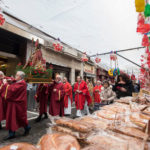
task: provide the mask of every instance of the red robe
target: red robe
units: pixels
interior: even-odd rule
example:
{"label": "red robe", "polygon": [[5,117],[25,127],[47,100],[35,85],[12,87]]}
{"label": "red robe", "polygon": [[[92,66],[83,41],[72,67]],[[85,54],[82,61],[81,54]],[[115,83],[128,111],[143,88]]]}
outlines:
{"label": "red robe", "polygon": [[[101,102],[100,96],[99,92],[101,92],[102,85],[98,85],[100,86],[96,85],[93,90],[94,102],[99,103]],[[95,91],[98,90],[100,91]]]}
{"label": "red robe", "polygon": [[3,120],[5,120],[6,110],[6,102],[3,98],[3,96],[5,92],[4,88],[3,85],[4,87],[2,80],[0,80],[0,122]]}
{"label": "red robe", "polygon": [[[85,100],[87,93],[88,90],[87,85],[85,81],[81,81],[80,85],[77,81],[77,84],[76,82],[74,86],[75,98],[76,109],[79,110],[77,109],[81,110],[84,109]],[[77,90],[82,91],[82,93],[78,93],[76,92]]]}
{"label": "red robe", "polygon": [[41,84],[38,86],[37,92],[35,96],[35,98],[39,103],[40,104],[39,113],[41,115],[45,113],[47,113],[47,109],[48,97],[48,84],[43,84],[45,85]]}
{"label": "red robe", "polygon": [[[0,82],[0,123],[1,121],[6,119],[6,114],[7,106],[7,102],[4,97],[5,97],[6,89],[6,88],[3,83],[1,79]],[[4,79],[9,79],[13,80],[13,78],[9,77],[4,77]]]}
{"label": "red robe", "polygon": [[26,127],[28,125],[27,116],[27,86],[25,81],[23,80],[14,83],[10,85],[5,85],[6,87],[6,92],[5,97],[7,101],[7,105],[6,120],[6,129],[13,131],[15,131],[19,128],[22,127]]}
{"label": "red robe", "polygon": [[66,82],[64,85],[64,107],[67,108],[68,108],[68,96],[71,100],[71,104],[73,101],[72,92],[72,88],[69,82]]}
{"label": "red robe", "polygon": [[[55,82],[49,86],[50,94],[50,100],[49,113],[50,115],[55,116],[59,115],[60,116],[64,116],[64,86],[62,82],[58,83]],[[55,89],[56,89],[56,92],[52,91]]]}

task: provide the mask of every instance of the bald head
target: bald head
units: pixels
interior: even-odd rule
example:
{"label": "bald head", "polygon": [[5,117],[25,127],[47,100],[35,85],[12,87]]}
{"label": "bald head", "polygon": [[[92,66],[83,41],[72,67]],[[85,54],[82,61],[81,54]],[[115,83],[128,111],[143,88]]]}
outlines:
{"label": "bald head", "polygon": [[58,82],[62,80],[62,79],[61,75],[57,74],[59,75],[56,75],[56,82]]}
{"label": "bald head", "polygon": [[17,71],[15,78],[17,81],[22,80],[25,78],[25,73],[22,71]]}
{"label": "bald head", "polygon": [[97,82],[97,85],[101,85],[101,81],[99,79]]}
{"label": "bald head", "polygon": [[68,77],[64,77],[63,82],[66,83],[68,81],[67,78]]}

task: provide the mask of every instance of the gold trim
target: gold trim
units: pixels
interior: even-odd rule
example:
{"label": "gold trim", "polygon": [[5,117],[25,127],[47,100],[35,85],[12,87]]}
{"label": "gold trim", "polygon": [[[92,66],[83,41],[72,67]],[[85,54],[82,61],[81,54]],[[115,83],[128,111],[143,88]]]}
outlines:
{"label": "gold trim", "polygon": [[59,89],[59,102],[61,98],[61,91]]}
{"label": "gold trim", "polygon": [[1,90],[3,86],[3,83],[0,87]]}
{"label": "gold trim", "polygon": [[5,93],[5,97],[4,97],[6,101],[8,90],[9,85],[7,85]]}

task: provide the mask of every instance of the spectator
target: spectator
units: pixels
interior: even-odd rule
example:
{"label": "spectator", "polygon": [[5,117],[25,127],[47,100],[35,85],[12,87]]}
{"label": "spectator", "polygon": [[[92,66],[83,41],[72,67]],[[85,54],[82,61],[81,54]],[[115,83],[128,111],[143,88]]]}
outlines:
{"label": "spectator", "polygon": [[132,96],[132,91],[133,89],[132,82],[126,75],[122,74],[123,75],[119,75],[117,79],[117,81],[114,87],[113,86],[113,90],[116,92],[117,98],[119,98],[128,96]]}
{"label": "spectator", "polygon": [[109,104],[113,102],[116,96],[117,95],[113,92],[111,87],[110,86],[109,81],[104,81],[103,84],[101,95],[101,106]]}

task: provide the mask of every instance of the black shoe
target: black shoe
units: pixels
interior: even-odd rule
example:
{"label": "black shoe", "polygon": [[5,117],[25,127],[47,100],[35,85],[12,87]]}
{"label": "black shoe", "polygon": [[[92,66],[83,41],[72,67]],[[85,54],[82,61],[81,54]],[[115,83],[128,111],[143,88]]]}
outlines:
{"label": "black shoe", "polygon": [[48,117],[47,113],[44,113],[44,119],[48,119]]}
{"label": "black shoe", "polygon": [[29,135],[31,128],[32,127],[28,127],[25,131],[23,135],[24,136],[25,136]]}
{"label": "black shoe", "polygon": [[40,122],[41,120],[42,115],[41,117],[41,115],[39,116],[38,117],[35,121],[36,122]]}
{"label": "black shoe", "polygon": [[0,122],[0,131],[2,128],[2,124]]}
{"label": "black shoe", "polygon": [[9,136],[3,139],[5,141],[10,140],[16,138],[14,134],[13,136]]}

